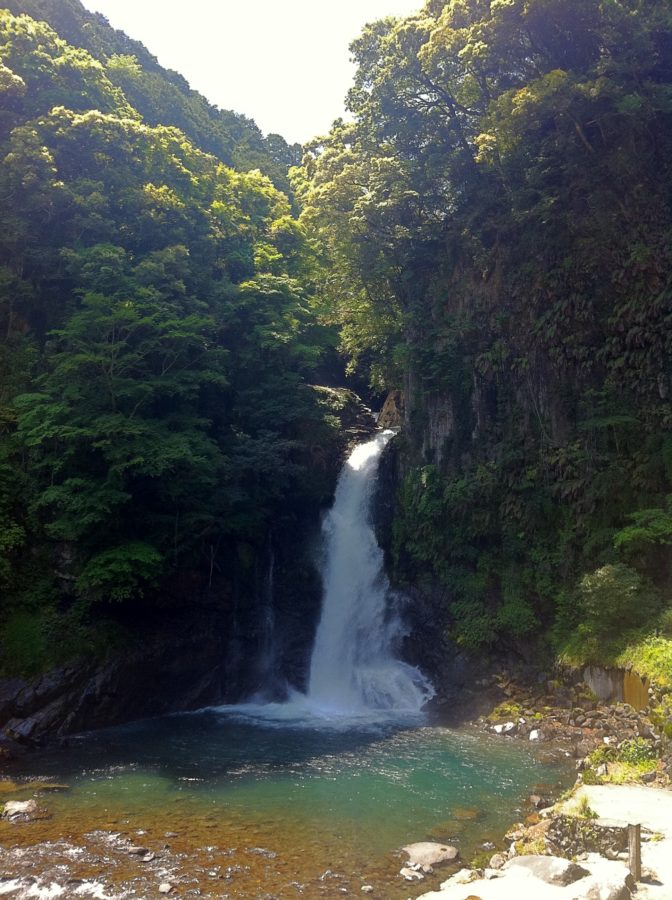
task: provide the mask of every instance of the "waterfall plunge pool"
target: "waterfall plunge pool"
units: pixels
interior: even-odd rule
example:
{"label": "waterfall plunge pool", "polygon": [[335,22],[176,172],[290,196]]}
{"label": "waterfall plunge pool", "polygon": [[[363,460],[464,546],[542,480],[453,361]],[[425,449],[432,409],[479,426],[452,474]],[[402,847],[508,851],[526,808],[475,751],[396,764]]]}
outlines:
{"label": "waterfall plunge pool", "polygon": [[[397,852],[405,844],[427,839],[456,844],[467,863],[485,842],[498,843],[505,828],[522,814],[518,804],[531,790],[551,791],[570,773],[558,765],[541,765],[531,749],[509,739],[427,725],[422,709],[434,690],[422,673],[399,658],[395,650],[405,629],[387,579],[369,513],[381,453],[393,434],[387,430],[355,448],[342,469],[331,511],[325,518],[324,598],[312,655],[306,694],[291,691],[285,703],[247,704],[149,720],[71,739],[62,748],[34,754],[13,765],[10,777],[39,776],[68,786],[66,792],[47,793],[44,803],[52,817],[20,825],[0,820],[0,896],[41,899],[85,895],[104,900],[155,897],[162,882],[179,896],[260,899],[360,895],[365,883],[386,900],[417,896],[449,874],[445,869],[421,884],[403,881],[398,874],[405,858]],[[34,786],[15,791],[6,781],[0,802],[31,796]],[[263,654],[272,660],[271,614]]]}
{"label": "waterfall plunge pool", "polygon": [[[430,889],[450,873],[444,869],[421,885],[404,882],[398,875],[403,860],[396,852],[405,843],[428,839],[455,843],[467,862],[485,841],[499,842],[508,824],[522,817],[521,801],[541,784],[549,791],[572,779],[566,765],[540,763],[531,749],[512,740],[434,726],[381,724],[347,729],[284,725],[255,717],[254,706],[164,717],[75,737],[64,747],[40,751],[10,765],[6,778],[39,777],[70,786],[68,791],[40,795],[53,818],[22,825],[0,822],[0,868],[10,877],[38,876],[46,884],[62,884],[66,879],[94,879],[104,897],[155,897],[160,881],[172,881],[179,896],[258,898],[337,897],[345,892],[359,895],[362,884],[371,884],[380,898],[406,898]],[[34,883],[23,896],[71,896],[75,894],[37,893]],[[146,848],[150,858],[127,853],[130,846]],[[32,796],[30,792],[0,796],[0,802]]]}

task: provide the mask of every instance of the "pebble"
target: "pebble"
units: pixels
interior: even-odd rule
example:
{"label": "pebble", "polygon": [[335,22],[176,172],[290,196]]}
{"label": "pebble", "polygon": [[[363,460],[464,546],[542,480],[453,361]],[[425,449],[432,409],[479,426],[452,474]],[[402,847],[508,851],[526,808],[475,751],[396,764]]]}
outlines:
{"label": "pebble", "polygon": [[160,894],[166,894],[170,893],[173,889],[173,885],[167,882],[165,882],[160,884],[158,889]]}
{"label": "pebble", "polygon": [[424,880],[425,877],[423,873],[419,871],[406,866],[401,869],[399,873],[404,879],[408,881],[419,880]]}

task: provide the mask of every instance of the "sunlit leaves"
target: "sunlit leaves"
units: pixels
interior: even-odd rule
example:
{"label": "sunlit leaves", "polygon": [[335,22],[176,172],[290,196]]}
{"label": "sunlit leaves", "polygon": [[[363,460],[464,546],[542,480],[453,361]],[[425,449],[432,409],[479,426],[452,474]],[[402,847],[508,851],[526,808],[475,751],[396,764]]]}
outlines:
{"label": "sunlit leaves", "polygon": [[[119,52],[101,60],[66,43],[44,23],[0,13],[0,86],[5,106],[5,142],[0,151],[0,179],[4,201],[0,222],[0,293],[3,342],[0,346],[0,448],[11,472],[30,473],[22,502],[0,485],[0,512],[7,517],[7,584],[26,561],[20,558],[27,538],[53,556],[65,591],[78,593],[82,602],[137,597],[178,567],[197,566],[206,552],[210,568],[225,535],[260,541],[272,506],[298,475],[291,428],[307,408],[306,398],[292,399],[304,373],[320,353],[311,342],[311,297],[301,281],[314,263],[301,226],[293,219],[290,201],[260,171],[237,172],[197,146],[175,127],[144,122],[123,96],[121,86],[150,110],[172,96],[176,114],[197,133],[210,129],[206,148],[221,144],[228,128],[235,152],[266,167],[269,159],[256,125],[224,112],[218,125],[209,120],[201,99],[146,68],[146,58]],[[295,154],[278,135],[271,143],[279,168]],[[39,354],[23,353],[24,334],[34,335]]]}

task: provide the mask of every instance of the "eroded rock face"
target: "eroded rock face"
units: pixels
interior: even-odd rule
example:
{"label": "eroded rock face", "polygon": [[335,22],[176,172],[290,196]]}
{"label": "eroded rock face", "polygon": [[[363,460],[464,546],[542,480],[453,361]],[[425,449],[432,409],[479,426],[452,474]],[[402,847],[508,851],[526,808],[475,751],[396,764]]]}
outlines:
{"label": "eroded rock face", "polygon": [[222,662],[225,658],[227,629],[223,613],[204,612],[199,615],[191,614],[188,621],[179,616],[165,617],[160,628],[146,632],[105,662],[90,659],[55,669],[29,683],[15,679],[0,685],[4,687],[0,733],[19,743],[30,744],[45,738],[128,721],[145,716],[198,707],[220,700],[227,690]]}
{"label": "eroded rock face", "polygon": [[389,393],[384,403],[378,418],[378,425],[382,428],[393,428],[402,427],[404,420],[405,404],[403,391],[395,390]]}

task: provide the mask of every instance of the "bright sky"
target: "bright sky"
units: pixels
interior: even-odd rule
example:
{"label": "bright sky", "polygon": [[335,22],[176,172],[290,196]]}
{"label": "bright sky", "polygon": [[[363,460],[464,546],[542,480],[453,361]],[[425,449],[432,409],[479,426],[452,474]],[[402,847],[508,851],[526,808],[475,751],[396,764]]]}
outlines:
{"label": "bright sky", "polygon": [[238,111],[254,119],[264,133],[281,133],[289,142],[302,141],[327,132],[333,120],[343,114],[343,102],[355,70],[349,60],[348,46],[366,23],[388,15],[407,15],[423,6],[422,0],[244,0],[189,0],[185,3],[168,0],[83,0],[85,6],[106,16],[112,25],[145,44],[163,66],[179,71],[193,87],[219,107]]}

